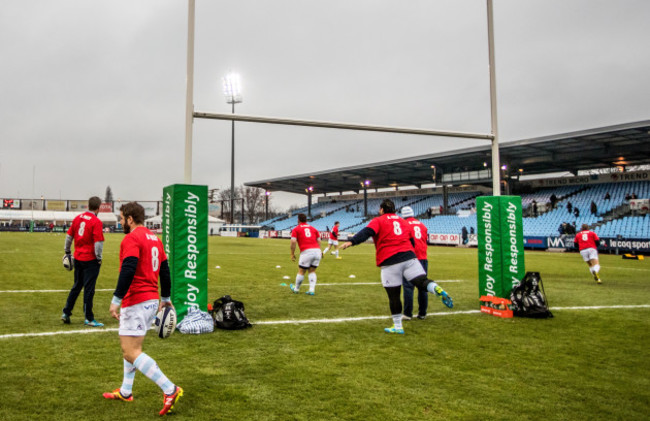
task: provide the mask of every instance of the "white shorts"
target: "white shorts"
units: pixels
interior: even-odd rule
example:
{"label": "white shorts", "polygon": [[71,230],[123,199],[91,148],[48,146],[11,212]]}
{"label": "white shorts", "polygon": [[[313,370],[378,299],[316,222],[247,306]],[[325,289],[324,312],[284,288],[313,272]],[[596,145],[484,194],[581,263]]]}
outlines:
{"label": "white shorts", "polygon": [[148,300],[128,307],[122,308],[120,312],[119,329],[119,336],[144,336],[155,320],[159,304],[159,300]]}
{"label": "white shorts", "polygon": [[401,286],[403,278],[409,281],[426,274],[419,260],[415,259],[415,258],[407,261],[395,264],[381,267],[381,279],[383,287],[394,287]]}
{"label": "white shorts", "polygon": [[580,251],[581,256],[582,256],[584,261],[587,262],[590,260],[597,260],[598,258],[598,254],[597,249],[592,248],[588,248]]}
{"label": "white shorts", "polygon": [[330,238],[328,241],[328,245],[332,245],[337,246],[339,245],[338,240],[334,240]]}
{"label": "white shorts", "polygon": [[308,269],[311,267],[317,268],[319,264],[321,259],[322,253],[320,249],[313,248],[315,249],[308,249],[300,253],[299,260],[299,267],[304,269]]}

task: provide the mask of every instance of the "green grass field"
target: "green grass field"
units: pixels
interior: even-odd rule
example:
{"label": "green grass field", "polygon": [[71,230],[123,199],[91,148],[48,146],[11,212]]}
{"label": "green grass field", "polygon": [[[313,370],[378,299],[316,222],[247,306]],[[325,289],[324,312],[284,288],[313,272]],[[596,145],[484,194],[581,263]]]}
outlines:
{"label": "green grass field", "polygon": [[[555,318],[546,320],[502,319],[469,311],[478,310],[476,249],[429,248],[430,278],[457,281],[440,284],[454,297],[455,307],[449,310],[431,295],[428,319],[405,322],[406,335],[386,335],[382,329],[390,325],[387,295],[380,285],[342,285],[346,283],[380,282],[372,245],[362,245],[342,252],[342,261],[326,257],[318,271],[318,282],[339,284],[318,286],[314,298],[303,293],[295,295],[279,284],[294,281],[297,265],[289,260],[289,241],[211,237],[209,241],[209,293],[211,301],[227,293],[244,302],[251,322],[308,321],[312,323],[259,324],[245,331],[217,331],[212,334],[193,336],[176,333],[164,342],[150,334],[145,343],[145,351],[156,360],[167,376],[186,390],[171,418],[182,420],[646,420],[650,411],[650,262],[623,260],[619,256],[601,255],[603,285],[596,285],[578,254],[526,252],[526,270],[540,271]],[[160,390],[140,373],[136,374],[133,403],[107,401],[100,395],[121,385],[122,362],[117,331],[84,328],[81,296],[68,326],[59,319],[73,276],[61,267],[64,234],[0,233],[0,306],[7,319],[0,326],[0,420],[134,420],[158,418],[162,398]],[[97,319],[116,329],[117,321],[108,318],[108,308],[117,277],[120,233],[106,237],[104,261],[97,286],[94,306]],[[383,318],[323,323],[316,319],[361,318],[374,316]],[[47,336],[12,336],[18,334],[48,332]],[[45,289],[55,292],[7,292]],[[610,308],[621,305],[646,307]]]}

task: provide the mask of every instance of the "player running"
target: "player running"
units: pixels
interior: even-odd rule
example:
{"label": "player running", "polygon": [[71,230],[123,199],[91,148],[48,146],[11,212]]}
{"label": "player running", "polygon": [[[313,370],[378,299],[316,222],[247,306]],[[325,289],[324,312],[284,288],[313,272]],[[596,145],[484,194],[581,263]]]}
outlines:
{"label": "player running", "polygon": [[416,257],[412,243],[413,233],[407,222],[395,214],[395,205],[390,199],[386,199],[380,204],[379,216],[375,218],[349,241],[343,243],[340,248],[343,250],[351,246],[360,244],[372,236],[376,250],[376,264],[381,268],[381,281],[388,295],[391,314],[394,323],[392,327],[383,329],[388,333],[404,334],[402,323],[402,303],[400,297],[401,287],[403,278],[415,285],[424,288],[429,292],[441,297],[443,302],[448,308],[453,308],[453,300],[439,285],[428,279],[422,266]]}
{"label": "player running", "polygon": [[[104,398],[129,402],[133,401],[132,390],[136,369],[158,385],[163,391],[163,407],[159,414],[164,415],[172,409],[177,401],[183,394],[183,389],[171,382],[162,372],[155,361],[141,350],[147,330],[152,325],[159,307],[173,307],[170,299],[171,281],[169,266],[161,241],[150,230],[143,226],[145,213],[143,207],[137,203],[131,202],[121,206],[121,223],[126,234],[120,246],[120,273],[109,311],[111,316],[119,320],[119,335],[124,361],[124,373],[122,387],[103,394]],[[159,306],[158,279],[160,274],[160,304]]]}
{"label": "player running", "polygon": [[309,289],[306,294],[311,295],[315,295],[315,288],[317,280],[317,276],[315,272],[320,262],[322,255],[319,242],[319,232],[312,226],[307,223],[307,218],[305,214],[299,213],[298,218],[299,223],[292,231],[290,248],[292,261],[296,260],[295,253],[296,245],[298,245],[300,252],[298,273],[296,276],[295,285],[290,283],[290,288],[294,293],[298,293],[304,278],[305,273],[308,271]]}
{"label": "player running", "polygon": [[336,259],[342,259],[339,256],[339,245],[338,238],[340,222],[336,221],[330,233],[328,241],[328,246],[323,252],[323,258],[331,248],[331,253],[336,255]]}
{"label": "player running", "polygon": [[82,288],[84,289],[84,297],[85,326],[94,327],[101,327],[105,325],[95,320],[93,310],[93,305],[96,283],[100,270],[102,259],[104,239],[102,222],[97,217],[101,204],[101,198],[94,196],[88,200],[88,210],[74,218],[71,226],[67,232],[64,248],[65,254],[69,257],[71,253],[71,247],[74,240],[74,283],[69,293],[61,318],[64,324],[70,324],[72,311]]}
{"label": "player running", "polygon": [[600,240],[596,233],[590,230],[588,224],[582,224],[581,231],[576,234],[574,240],[578,245],[579,251],[583,259],[589,265],[589,270],[593,276],[594,280],[600,285],[602,282],[599,276],[600,267],[598,257],[597,245],[600,241]]}

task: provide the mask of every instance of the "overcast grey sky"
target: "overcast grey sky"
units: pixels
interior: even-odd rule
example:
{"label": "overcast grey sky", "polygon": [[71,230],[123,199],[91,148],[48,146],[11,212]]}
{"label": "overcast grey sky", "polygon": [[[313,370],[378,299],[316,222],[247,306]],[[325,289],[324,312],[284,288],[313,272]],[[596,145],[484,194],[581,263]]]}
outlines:
{"label": "overcast grey sky", "polygon": [[[83,199],[99,195],[110,185],[116,198],[131,200],[159,200],[165,185],[183,182],[187,21],[187,0],[0,0],[0,197],[19,198]],[[196,0],[195,111],[231,112],[222,92],[221,79],[230,69],[241,74],[244,100],[235,110],[244,114],[484,133],[490,132],[486,0],[230,0]],[[499,125],[501,142],[650,119],[650,0],[494,0]],[[479,145],[482,141],[239,123],[236,130],[236,184]],[[224,189],[230,186],[230,122],[198,119],[194,124],[193,183]],[[275,194],[275,207],[307,203],[302,196]]]}

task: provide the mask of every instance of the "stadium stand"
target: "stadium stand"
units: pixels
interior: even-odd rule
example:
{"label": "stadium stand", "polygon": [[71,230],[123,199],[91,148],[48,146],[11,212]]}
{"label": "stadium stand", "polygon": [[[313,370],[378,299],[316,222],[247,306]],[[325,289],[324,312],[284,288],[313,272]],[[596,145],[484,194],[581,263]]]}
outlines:
{"label": "stadium stand", "polygon": [[[363,192],[370,199],[367,218],[354,207],[354,212],[337,210],[323,214],[312,211],[315,226],[322,231],[335,220],[340,220],[345,230],[355,232],[365,224],[374,211],[374,198],[385,197],[390,188],[398,209],[408,203],[430,230],[432,242],[453,245],[459,239],[445,234],[459,234],[463,227],[476,230],[475,197],[482,193],[491,194],[497,187],[503,195],[517,195],[522,196],[524,237],[549,237],[531,239],[529,246],[535,248],[554,247],[571,247],[572,241],[565,235],[560,235],[559,228],[564,223],[578,227],[585,223],[607,240],[611,246],[650,253],[646,213],[650,205],[650,119],[508,142],[499,145],[500,176],[494,177],[490,165],[493,144],[331,169],[251,182],[245,185],[276,191],[314,195],[331,200],[339,194],[358,201]],[[295,222],[280,217],[274,228],[290,228]],[[455,192],[467,192],[474,189],[475,193],[466,199],[452,197]],[[426,212],[444,207],[442,192],[448,192],[444,212]],[[615,243],[621,236],[635,241],[626,245]],[[419,194],[413,187],[422,190],[423,197],[412,196]],[[366,191],[362,186],[371,186],[374,192]],[[571,214],[566,208],[571,201]],[[410,196],[404,201],[402,195]]]}
{"label": "stadium stand", "polygon": [[[634,181],[625,183],[606,183],[585,185],[581,184],[538,189],[534,191],[522,194],[522,204],[528,216],[523,218],[524,236],[560,236],[559,228],[563,223],[574,224],[578,230],[583,223],[589,224],[600,237],[650,238],[650,215],[633,215],[629,208],[626,197],[633,193],[639,198],[650,198],[650,181]],[[473,228],[476,233],[477,225],[475,209],[475,199],[481,192],[462,192],[448,194],[448,215],[429,215],[428,209],[442,207],[444,197],[440,194],[391,197],[399,210],[404,206],[412,206],[416,215],[427,227],[430,233],[447,234],[460,234],[463,226],[469,231]],[[341,231],[356,232],[365,226],[370,218],[375,217],[382,198],[368,199],[369,217],[363,216],[363,200],[341,200],[314,204],[311,209],[312,219],[310,223],[320,231],[325,231],[333,226],[335,221],[341,221]],[[308,212],[308,207],[293,210],[291,218],[285,215],[261,222],[261,225],[271,227],[275,230],[290,230],[296,225],[295,214]],[[540,211],[535,217],[530,210],[534,201],[547,205],[547,209]],[[557,199],[555,208],[550,207],[550,199],[554,194]],[[597,205],[596,215],[591,213],[591,202]],[[579,217],[573,213],[576,207],[580,210]],[[567,205],[571,201],[571,213],[568,212]],[[610,198],[604,199],[608,193]]]}

